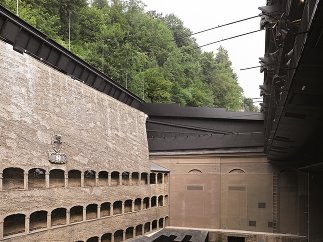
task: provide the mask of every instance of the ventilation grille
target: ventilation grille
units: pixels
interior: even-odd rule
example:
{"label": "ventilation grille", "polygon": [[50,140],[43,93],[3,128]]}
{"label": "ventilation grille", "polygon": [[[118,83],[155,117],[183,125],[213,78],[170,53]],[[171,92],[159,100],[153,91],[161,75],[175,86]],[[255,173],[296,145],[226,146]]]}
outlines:
{"label": "ventilation grille", "polygon": [[243,186],[230,186],[229,185],[228,190],[233,191],[245,191],[246,188]]}
{"label": "ventilation grille", "polygon": [[187,190],[204,190],[204,189],[203,185],[187,185]]}

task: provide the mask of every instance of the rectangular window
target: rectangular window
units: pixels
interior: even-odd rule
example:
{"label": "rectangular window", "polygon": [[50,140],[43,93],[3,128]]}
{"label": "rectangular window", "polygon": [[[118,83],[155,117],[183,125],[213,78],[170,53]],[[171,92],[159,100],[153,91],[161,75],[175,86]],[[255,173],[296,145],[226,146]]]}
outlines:
{"label": "rectangular window", "polygon": [[249,226],[256,226],[256,221],[249,221]]}
{"label": "rectangular window", "polygon": [[203,185],[187,185],[187,190],[204,190],[203,187]]}
{"label": "rectangular window", "polygon": [[258,204],[258,208],[266,208],[266,203],[262,202],[259,202]]}
{"label": "rectangular window", "polygon": [[233,191],[245,191],[245,187],[243,186],[230,186],[229,185],[228,190]]}

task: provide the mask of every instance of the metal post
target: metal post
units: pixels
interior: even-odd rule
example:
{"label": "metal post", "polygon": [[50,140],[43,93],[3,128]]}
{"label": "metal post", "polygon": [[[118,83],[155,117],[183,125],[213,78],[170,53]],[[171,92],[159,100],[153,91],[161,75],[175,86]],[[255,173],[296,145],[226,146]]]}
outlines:
{"label": "metal post", "polygon": [[16,3],[16,15],[19,16],[19,0],[17,0]]}
{"label": "metal post", "polygon": [[68,27],[69,41],[68,43],[69,47],[69,52],[70,50],[70,44],[71,34],[70,27],[71,29],[70,20],[70,11],[69,13],[68,23]]}
{"label": "metal post", "polygon": [[308,177],[307,175],[308,181],[308,229],[307,227],[308,231],[308,241],[310,241],[310,173],[308,170]]}

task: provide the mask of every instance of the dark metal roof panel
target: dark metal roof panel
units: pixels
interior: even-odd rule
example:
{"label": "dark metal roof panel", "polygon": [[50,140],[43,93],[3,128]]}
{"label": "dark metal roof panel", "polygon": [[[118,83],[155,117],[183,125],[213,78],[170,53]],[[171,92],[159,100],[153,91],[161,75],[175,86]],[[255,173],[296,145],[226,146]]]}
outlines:
{"label": "dark metal roof panel", "polygon": [[195,118],[214,119],[224,119],[239,120],[262,121],[264,118],[262,113],[246,112],[233,112],[227,111],[223,108],[194,107],[185,106],[181,106],[178,104],[160,104],[142,103],[140,109],[144,112],[149,116],[154,116],[177,117]]}

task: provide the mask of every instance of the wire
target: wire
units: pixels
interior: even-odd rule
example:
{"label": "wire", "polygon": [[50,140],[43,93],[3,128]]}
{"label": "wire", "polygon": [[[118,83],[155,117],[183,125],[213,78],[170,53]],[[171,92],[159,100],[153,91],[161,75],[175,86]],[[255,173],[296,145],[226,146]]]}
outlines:
{"label": "wire", "polygon": [[245,68],[241,68],[240,71],[252,69],[263,67],[260,65],[258,66],[249,67]]}
{"label": "wire", "polygon": [[258,17],[262,16],[261,15],[260,13],[259,15],[257,15],[250,17],[235,21],[220,25],[207,29],[196,32],[189,35],[187,37],[202,33],[215,29],[223,27],[237,23],[252,19]]}
{"label": "wire", "polygon": [[147,119],[147,122],[152,123],[169,126],[182,128],[194,130],[203,131],[219,134],[232,134],[235,132],[219,130],[206,128],[189,125],[174,123],[170,122],[166,122],[158,121]]}
{"label": "wire", "polygon": [[254,33],[259,32],[265,30],[263,29],[259,29],[261,30],[257,30],[245,33],[230,37],[226,38],[213,42],[199,46],[196,48],[201,48],[206,46],[214,44],[228,40],[240,37]]}

